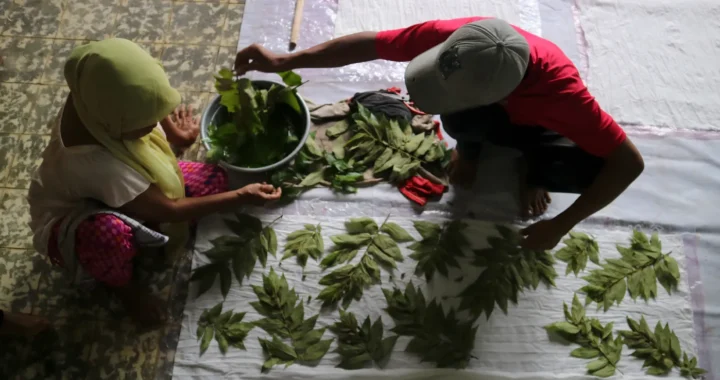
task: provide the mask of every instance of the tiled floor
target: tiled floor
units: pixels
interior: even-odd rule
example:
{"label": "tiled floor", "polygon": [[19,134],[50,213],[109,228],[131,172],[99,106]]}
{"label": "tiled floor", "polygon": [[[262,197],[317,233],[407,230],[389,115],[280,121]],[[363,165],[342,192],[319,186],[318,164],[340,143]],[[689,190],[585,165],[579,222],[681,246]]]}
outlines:
{"label": "tiled floor", "polygon": [[[26,194],[31,174],[39,163],[40,155],[49,137],[47,124],[63,104],[67,92],[62,73],[63,62],[73,47],[84,42],[115,36],[134,40],[163,62],[172,83],[183,94],[185,101],[200,110],[212,95],[212,75],[218,67],[232,61],[244,7],[244,0],[172,1],[168,0],[0,0],[0,309],[46,316],[51,319],[56,330],[31,343],[20,340],[0,340],[0,379],[99,379],[144,379],[168,377],[171,369],[174,346],[180,326],[177,322],[159,331],[139,331],[127,319],[121,309],[100,291],[82,292],[67,286],[61,273],[43,257],[32,250]],[[183,300],[183,277],[175,274],[187,269],[187,262],[170,270],[147,270],[147,282],[160,294],[168,299],[177,315]],[[196,145],[188,153],[188,159],[198,159],[203,153]]]}

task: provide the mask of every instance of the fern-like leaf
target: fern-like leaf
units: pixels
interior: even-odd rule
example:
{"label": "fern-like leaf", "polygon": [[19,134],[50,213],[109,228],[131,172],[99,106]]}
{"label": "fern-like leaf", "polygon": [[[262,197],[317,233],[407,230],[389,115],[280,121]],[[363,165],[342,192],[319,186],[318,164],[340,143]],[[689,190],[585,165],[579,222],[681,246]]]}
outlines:
{"label": "fern-like leaf", "polygon": [[415,221],[414,224],[417,231],[422,235],[424,239],[409,246],[409,248],[415,252],[408,256],[418,261],[415,271],[416,276],[424,275],[427,281],[431,281],[435,273],[439,273],[445,277],[448,277],[448,268],[460,268],[457,258],[464,256],[463,249],[469,246],[469,244],[463,233],[467,225],[460,221],[453,221],[440,225],[428,222],[420,221]]}
{"label": "fern-like leaf", "polygon": [[574,295],[571,309],[564,303],[564,310],[565,320],[545,326],[547,331],[558,335],[570,342],[581,346],[571,352],[571,356],[584,359],[596,359],[587,364],[588,374],[600,377],[609,377],[615,374],[617,364],[621,357],[623,341],[621,337],[613,338],[613,323],[604,325],[597,319],[586,317],[584,307],[576,295]]}
{"label": "fern-like leaf", "polygon": [[410,282],[403,293],[400,289],[382,289],[388,304],[386,310],[397,325],[391,330],[399,335],[412,336],[411,340],[405,351],[418,355],[423,362],[434,362],[438,368],[465,368],[469,362],[474,345],[477,327],[473,327],[473,320],[463,320],[457,317],[454,310],[446,313],[440,304],[434,300],[426,304],[424,297],[421,291]]}
{"label": "fern-like leaf", "polygon": [[621,259],[607,259],[600,269],[592,270],[589,275],[584,277],[588,284],[580,290],[586,294],[588,300],[595,302],[606,311],[615,303],[620,304],[627,292],[634,301],[639,297],[645,300],[654,299],[657,294],[657,281],[670,293],[675,290],[680,278],[680,274],[677,262],[669,254],[663,254],[661,244],[656,233],[649,240],[646,235],[639,231],[634,231],[629,247],[616,246],[621,255]]}
{"label": "fern-like leaf", "polygon": [[545,251],[535,251],[523,249],[519,246],[520,240],[517,231],[497,224],[496,228],[500,236],[492,236],[488,238],[489,248],[475,251],[474,265],[486,268],[478,278],[464,290],[460,294],[461,299],[460,310],[467,310],[477,317],[484,313],[488,319],[497,304],[506,315],[509,302],[517,304],[519,294],[525,289],[536,289],[541,281],[549,286],[554,286],[554,279],[558,276],[553,267],[554,261],[552,255]]}
{"label": "fern-like leaf", "polygon": [[599,265],[599,248],[596,241],[586,234],[575,232],[570,232],[570,237],[562,242],[566,245],[555,253],[555,257],[559,260],[567,263],[566,272],[567,276],[571,271],[577,276],[579,272],[583,271],[587,264],[588,259],[594,263]]}
{"label": "fern-like leaf", "polygon": [[330,253],[321,261],[321,266],[328,267],[352,260],[361,251],[365,251],[356,265],[346,265],[324,276],[319,283],[326,286],[316,298],[323,301],[325,305],[332,305],[342,301],[342,307],[347,308],[353,300],[359,300],[362,296],[364,287],[380,282],[380,266],[390,269],[395,269],[397,261],[403,261],[403,256],[397,243],[408,240],[410,235],[396,223],[389,223],[387,218],[380,227],[372,218],[355,218],[346,222],[345,226],[348,233],[332,236],[331,239],[335,245]]}
{"label": "fern-like leaf", "polygon": [[644,360],[643,367],[647,369],[647,374],[661,376],[669,373],[673,367],[678,367],[684,376],[698,378],[707,371],[697,367],[697,358],[688,359],[688,355],[682,352],[678,338],[668,325],[663,326],[659,321],[652,331],[643,316],[638,322],[628,317],[627,322],[631,330],[622,331],[618,332],[624,337],[627,347],[635,350],[632,355]]}

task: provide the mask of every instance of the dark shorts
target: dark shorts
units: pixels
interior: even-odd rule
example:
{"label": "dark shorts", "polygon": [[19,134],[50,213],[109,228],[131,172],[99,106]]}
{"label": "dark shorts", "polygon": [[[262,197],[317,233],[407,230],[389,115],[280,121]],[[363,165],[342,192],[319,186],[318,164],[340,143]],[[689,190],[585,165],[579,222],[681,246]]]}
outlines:
{"label": "dark shorts", "polygon": [[504,108],[499,105],[490,105],[456,113],[441,116],[444,130],[458,142],[458,152],[462,158],[475,159],[479,157],[484,142],[516,149],[522,152],[527,164],[527,185],[541,187],[551,192],[580,193],[592,183],[605,162],[602,158],[587,153],[571,141],[555,132],[538,126],[526,126],[512,124]]}

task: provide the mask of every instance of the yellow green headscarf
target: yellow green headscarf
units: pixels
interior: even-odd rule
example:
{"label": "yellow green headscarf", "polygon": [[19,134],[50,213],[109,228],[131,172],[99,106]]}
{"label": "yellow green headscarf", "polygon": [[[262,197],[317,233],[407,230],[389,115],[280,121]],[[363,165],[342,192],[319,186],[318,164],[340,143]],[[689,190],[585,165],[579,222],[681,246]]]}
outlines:
{"label": "yellow green headscarf", "polygon": [[[149,181],[159,187],[168,198],[177,199],[185,197],[184,180],[176,159],[164,135],[156,129],[150,134],[136,140],[122,140],[121,134],[155,125],[174,110],[180,104],[181,96],[171,85],[161,64],[135,43],[127,40],[114,38],[82,45],[74,49],[65,65],[64,74],[70,89],[74,106],[81,120],[92,136],[111,152],[114,156],[137,171]],[[173,226],[167,232],[171,237],[172,245],[183,244],[187,234],[187,224]]]}

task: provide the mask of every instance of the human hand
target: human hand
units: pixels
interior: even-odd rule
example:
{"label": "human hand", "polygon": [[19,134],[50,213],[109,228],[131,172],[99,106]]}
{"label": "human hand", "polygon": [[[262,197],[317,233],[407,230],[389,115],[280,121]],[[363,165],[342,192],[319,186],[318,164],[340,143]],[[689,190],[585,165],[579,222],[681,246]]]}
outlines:
{"label": "human hand", "polygon": [[244,202],[253,204],[262,205],[267,202],[279,199],[282,194],[282,189],[273,187],[274,186],[264,183],[256,183],[245,186],[237,191],[238,195]]}
{"label": "human hand", "polygon": [[535,223],[520,231],[521,235],[524,237],[520,244],[523,248],[535,250],[549,250],[555,247],[560,241],[571,229],[554,219],[542,220]]}
{"label": "human hand", "polygon": [[449,175],[450,183],[462,188],[471,188],[475,181],[477,172],[477,161],[462,159],[457,152],[457,150],[453,150],[451,160],[449,167]]}
{"label": "human hand", "polygon": [[167,136],[168,141],[173,145],[179,148],[186,148],[192,145],[196,140],[200,132],[199,119],[193,116],[193,106],[179,105],[172,114],[164,118],[160,123]]}
{"label": "human hand", "polygon": [[280,66],[282,60],[282,56],[272,52],[258,44],[253,44],[237,52],[235,63],[235,71],[238,76],[243,75],[249,71],[253,71],[268,72],[272,73],[276,72],[283,71]]}

